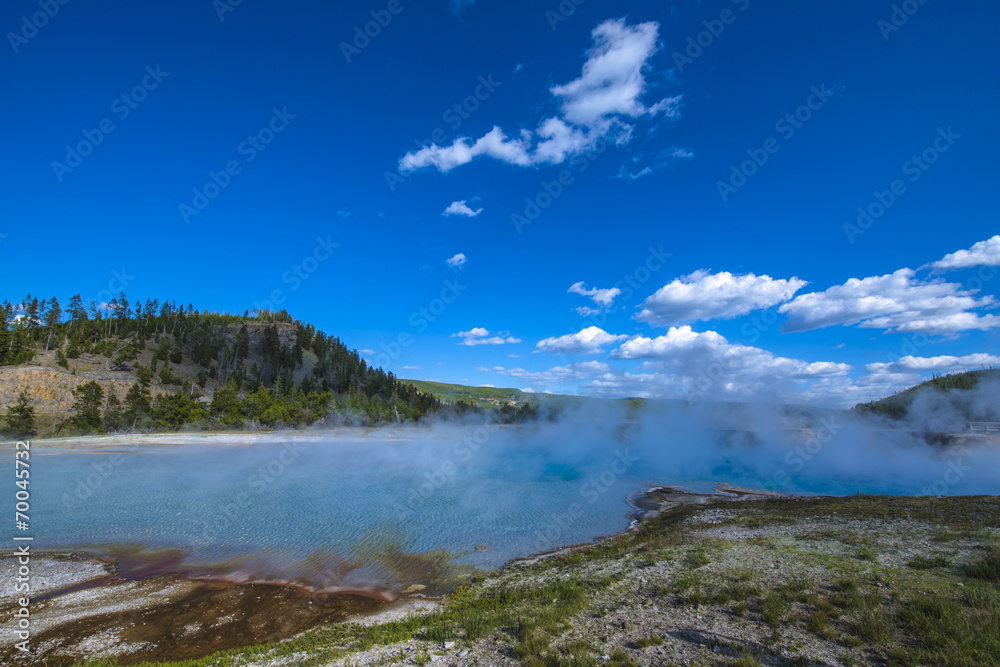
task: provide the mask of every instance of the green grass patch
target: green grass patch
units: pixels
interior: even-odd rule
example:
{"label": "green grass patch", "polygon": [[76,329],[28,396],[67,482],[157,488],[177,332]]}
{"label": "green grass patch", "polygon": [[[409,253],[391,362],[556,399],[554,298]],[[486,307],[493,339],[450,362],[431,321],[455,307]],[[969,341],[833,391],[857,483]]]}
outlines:
{"label": "green grass patch", "polygon": [[664,641],[661,637],[653,635],[654,636],[644,637],[634,641],[636,648],[641,649],[647,648],[653,646],[659,646],[664,644]]}
{"label": "green grass patch", "polygon": [[883,610],[870,608],[861,611],[854,624],[855,633],[859,636],[878,644],[886,642],[892,636],[893,626],[892,620]]}
{"label": "green grass patch", "polygon": [[795,539],[801,541],[817,541],[836,540],[840,534],[839,532],[832,529],[822,529],[824,530],[812,531],[798,535],[797,535]]}
{"label": "green grass patch", "polygon": [[943,555],[937,555],[932,557],[928,557],[922,554],[918,554],[912,558],[907,562],[907,566],[912,569],[919,570],[925,570],[948,567],[951,565],[951,560]]}
{"label": "green grass patch", "polygon": [[687,565],[693,569],[698,569],[710,563],[711,559],[703,549],[698,549],[688,553],[687,558]]}
{"label": "green grass patch", "polygon": [[787,609],[787,603],[784,597],[774,592],[769,592],[763,599],[761,607],[761,612],[764,618],[765,622],[773,628],[777,629],[781,627],[781,619]]}
{"label": "green grass patch", "polygon": [[994,588],[993,594],[980,597],[978,602],[987,604],[980,606],[971,606],[961,600],[940,594],[925,594],[912,599],[899,610],[898,618],[902,626],[908,629],[913,641],[916,645],[900,652],[896,660],[901,664],[928,664],[962,667],[976,665],[1000,664],[1000,601]]}
{"label": "green grass patch", "polygon": [[826,638],[831,635],[831,628],[828,616],[822,611],[817,610],[809,616],[806,623],[806,627],[809,631]]}
{"label": "green grass patch", "polygon": [[1000,545],[993,544],[985,546],[985,554],[976,562],[966,566],[963,569],[966,576],[1000,585]]}
{"label": "green grass patch", "polygon": [[871,547],[866,545],[861,547],[854,555],[855,558],[859,560],[870,561],[875,561],[877,558],[875,551]]}

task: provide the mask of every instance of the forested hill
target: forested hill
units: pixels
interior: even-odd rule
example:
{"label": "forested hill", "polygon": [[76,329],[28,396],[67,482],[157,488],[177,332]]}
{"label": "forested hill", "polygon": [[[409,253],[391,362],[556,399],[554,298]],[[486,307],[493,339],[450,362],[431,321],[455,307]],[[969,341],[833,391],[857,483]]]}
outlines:
{"label": "forested hill", "polygon": [[101,309],[93,302],[86,308],[78,294],[72,297],[64,309],[57,298],[39,299],[30,295],[17,304],[4,301],[0,348],[0,408],[6,408],[9,430],[26,430],[12,425],[25,410],[37,411],[40,423],[33,427],[61,433],[73,432],[172,429],[190,425],[203,428],[239,428],[261,426],[300,426],[317,422],[365,424],[412,421],[441,408],[440,401],[378,368],[371,367],[338,338],[317,330],[310,324],[293,320],[286,312],[245,312],[241,315],[202,311],[158,299],[129,301],[123,293]]}
{"label": "forested hill", "polygon": [[[1000,382],[1000,369],[990,368],[938,376],[919,384],[882,399],[856,405],[853,409],[859,413],[880,415],[899,420],[907,417],[911,406],[918,396],[927,392],[938,392],[942,394],[954,390],[965,391],[974,389],[986,382]],[[953,401],[955,410],[967,420],[972,421],[982,420],[989,421],[996,419],[996,413],[989,410],[990,405],[971,405],[966,400]]]}

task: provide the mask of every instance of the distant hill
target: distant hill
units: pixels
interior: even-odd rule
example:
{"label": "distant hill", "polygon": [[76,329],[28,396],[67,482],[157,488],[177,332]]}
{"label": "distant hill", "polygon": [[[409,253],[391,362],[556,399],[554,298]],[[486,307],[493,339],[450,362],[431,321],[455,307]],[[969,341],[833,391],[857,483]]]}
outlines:
{"label": "distant hill", "polygon": [[124,294],[99,307],[94,301],[86,308],[77,293],[63,310],[57,298],[40,299],[29,295],[17,303],[0,303],[0,430],[17,414],[34,412],[34,423],[17,422],[27,435],[41,435],[155,430],[286,427],[323,423],[372,424],[415,421],[442,408],[438,399],[398,380],[393,374],[370,366],[339,339],[291,317],[286,311],[235,314],[201,311],[165,300],[130,301]]}
{"label": "distant hill", "polygon": [[478,387],[421,380],[400,379],[400,382],[408,384],[421,391],[432,395],[445,404],[454,404],[460,401],[479,407],[501,407],[505,405],[512,405],[517,406],[527,403],[550,398],[554,395],[527,393],[515,388]]}
{"label": "distant hill", "polygon": [[[993,368],[938,376],[885,398],[875,401],[857,404],[853,409],[858,413],[879,415],[899,420],[906,418],[914,401],[925,392],[935,391],[942,394],[954,390],[971,390],[988,381],[1000,381],[1000,369]],[[968,421],[990,421],[996,414],[986,414],[983,407],[953,401],[953,407]]]}

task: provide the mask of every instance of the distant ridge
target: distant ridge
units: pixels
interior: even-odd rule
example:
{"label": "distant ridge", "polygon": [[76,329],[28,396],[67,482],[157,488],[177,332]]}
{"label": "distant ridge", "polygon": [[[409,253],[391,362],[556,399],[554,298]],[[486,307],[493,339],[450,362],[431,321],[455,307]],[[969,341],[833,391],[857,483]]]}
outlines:
{"label": "distant ridge", "polygon": [[477,407],[501,407],[505,405],[512,405],[516,406],[553,397],[556,395],[530,393],[514,388],[501,388],[481,386],[471,386],[422,380],[399,379],[400,382],[409,384],[420,391],[434,396],[444,404],[454,404],[461,401]]}

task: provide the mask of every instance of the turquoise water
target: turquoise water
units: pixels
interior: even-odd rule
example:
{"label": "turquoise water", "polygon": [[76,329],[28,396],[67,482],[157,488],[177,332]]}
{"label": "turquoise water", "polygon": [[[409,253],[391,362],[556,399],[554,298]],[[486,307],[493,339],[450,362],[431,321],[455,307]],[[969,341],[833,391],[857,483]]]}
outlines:
{"label": "turquoise water", "polygon": [[245,439],[221,438],[214,445],[197,440],[184,444],[76,445],[71,448],[35,446],[32,461],[32,523],[36,549],[59,548],[116,556],[122,549],[181,552],[175,570],[217,573],[232,577],[290,580],[316,587],[406,588],[416,574],[377,563],[379,554],[447,551],[455,555],[454,563],[492,569],[513,558],[623,530],[628,524],[628,496],[642,490],[647,481],[630,460],[610,450],[602,467],[554,458],[527,444],[511,457],[511,434],[459,429],[436,435],[347,432],[336,437]]}
{"label": "turquoise water", "polygon": [[[873,443],[846,427],[830,444],[803,459],[802,439],[778,431],[768,435],[685,429],[680,423],[628,425],[619,420],[582,421],[574,426],[545,424],[525,427],[460,427],[383,430],[345,429],[334,432],[273,434],[266,436],[158,436],[115,443],[106,439],[68,443],[34,443],[31,461],[31,532],[36,550],[65,549],[157,562],[164,570],[245,579],[290,581],[321,589],[356,588],[401,591],[416,583],[434,590],[455,574],[447,565],[490,569],[521,556],[626,529],[632,509],[627,499],[654,484],[677,484],[708,491],[718,482],[796,492],[846,494],[858,492],[915,493],[946,481],[947,493],[997,493],[996,447],[976,462],[913,445]],[[969,470],[953,484],[948,471],[953,459]],[[13,470],[12,452],[3,451],[4,468]],[[442,551],[435,558],[411,558]]]}

